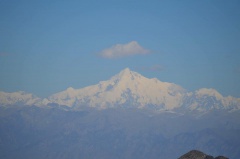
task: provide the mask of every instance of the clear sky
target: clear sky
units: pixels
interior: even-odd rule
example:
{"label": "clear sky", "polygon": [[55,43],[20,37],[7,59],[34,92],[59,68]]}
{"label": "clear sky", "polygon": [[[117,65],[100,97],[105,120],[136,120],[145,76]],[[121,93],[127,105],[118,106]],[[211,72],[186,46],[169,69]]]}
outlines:
{"label": "clear sky", "polygon": [[11,92],[20,90],[32,93],[41,97],[46,97],[54,93],[64,90],[68,87],[80,88],[98,83],[99,81],[106,80],[120,71],[127,67],[149,78],[155,77],[162,81],[171,82],[180,85],[190,91],[202,88],[214,88],[225,96],[230,95],[240,98],[240,0],[178,0],[174,1],[168,0],[108,0],[32,0],[0,0],[0,91]]}

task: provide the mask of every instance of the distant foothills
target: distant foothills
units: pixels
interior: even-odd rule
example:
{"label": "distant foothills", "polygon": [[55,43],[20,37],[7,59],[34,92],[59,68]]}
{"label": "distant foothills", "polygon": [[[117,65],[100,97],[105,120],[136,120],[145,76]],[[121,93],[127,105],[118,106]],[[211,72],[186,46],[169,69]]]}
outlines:
{"label": "distant foothills", "polygon": [[136,72],[131,71],[128,67],[108,80],[99,82],[98,84],[79,89],[75,89],[70,87],[64,91],[54,94],[46,98],[42,99],[32,94],[21,91],[12,93],[0,92],[0,106],[17,105],[33,105],[42,107],[55,105],[66,107],[73,110],[81,110],[87,107],[99,109],[113,108],[117,107],[147,109],[157,111],[193,111],[204,112],[212,110],[226,110],[230,112],[240,109],[240,98],[235,98],[231,96],[224,97],[215,89],[202,88],[193,92],[190,92],[180,86],[173,83],[163,82],[155,78],[150,79],[143,76]]}

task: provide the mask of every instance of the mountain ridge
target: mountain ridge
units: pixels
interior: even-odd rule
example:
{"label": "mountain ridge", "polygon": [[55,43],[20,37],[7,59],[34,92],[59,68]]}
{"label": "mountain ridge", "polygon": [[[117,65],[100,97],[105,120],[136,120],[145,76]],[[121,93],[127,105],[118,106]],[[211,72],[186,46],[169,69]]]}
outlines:
{"label": "mountain ridge", "polygon": [[193,92],[189,92],[180,86],[173,83],[163,82],[155,78],[147,78],[136,72],[132,71],[128,68],[126,68],[119,73],[111,77],[109,80],[101,81],[97,84],[78,89],[76,89],[69,87],[65,90],[51,95],[47,98],[42,99],[29,93],[21,92],[5,93],[7,92],[0,92],[0,105],[11,105],[20,103],[24,105],[31,105],[44,106],[54,104],[67,106],[76,110],[80,109],[85,106],[101,109],[116,107],[127,107],[144,108],[156,110],[167,110],[182,109],[202,111],[208,111],[214,109],[240,110],[240,99],[229,96],[228,97],[224,97],[215,89],[202,88]]}
{"label": "mountain ridge", "polygon": [[[69,88],[65,91],[60,92],[49,97],[50,101],[54,103],[60,103],[63,105],[72,106],[74,102],[80,105],[88,104],[92,107],[96,107],[105,108],[110,107],[114,105],[123,105],[125,104],[136,105],[140,108],[150,104],[155,105],[161,105],[168,104],[168,107],[175,107],[174,103],[169,102],[180,100],[172,98],[180,98],[176,96],[168,95],[170,93],[175,94],[173,93],[184,91],[181,87],[174,84],[169,83],[160,81],[156,79],[149,79],[135,72],[133,72],[126,68],[118,74],[110,78],[110,80],[102,81],[95,85],[86,87],[81,89],[76,89],[69,91]],[[71,97],[70,99],[67,97]],[[87,101],[87,103],[84,102]]]}
{"label": "mountain ridge", "polygon": [[187,153],[183,155],[179,158],[177,159],[228,159],[227,157],[223,156],[219,156],[214,158],[213,156],[209,155],[206,154],[200,151],[196,150],[192,150]]}

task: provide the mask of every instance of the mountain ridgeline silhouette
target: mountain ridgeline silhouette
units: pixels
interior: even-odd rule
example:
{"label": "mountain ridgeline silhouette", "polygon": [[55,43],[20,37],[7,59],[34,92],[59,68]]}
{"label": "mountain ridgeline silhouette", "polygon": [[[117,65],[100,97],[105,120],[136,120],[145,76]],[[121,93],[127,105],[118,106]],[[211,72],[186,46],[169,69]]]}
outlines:
{"label": "mountain ridgeline silhouette", "polygon": [[240,109],[240,99],[229,96],[228,97],[224,97],[214,89],[210,88],[211,89],[204,88],[197,90],[194,92],[189,92],[180,86],[173,83],[163,82],[155,78],[151,79],[144,77],[138,73],[131,71],[128,67],[108,80],[99,82],[98,84],[79,89],[75,89],[70,87],[64,91],[54,94],[44,99],[42,99],[31,94],[23,92],[18,92],[10,93],[0,92],[0,105],[13,105],[20,104],[24,105],[49,106],[53,105],[66,106],[75,110],[80,110],[86,107],[89,107],[99,109],[103,109],[117,107],[131,107],[143,109],[147,109],[159,111],[163,110],[180,111],[182,112],[187,111],[193,111],[206,112],[210,110],[223,110],[234,111]]}
{"label": "mountain ridgeline silhouette", "polygon": [[199,159],[198,155],[206,157],[220,156],[214,159],[221,159],[221,155],[234,159],[240,159],[240,118],[239,99],[230,96],[224,97],[214,89],[203,88],[193,92],[190,92],[175,84],[161,81],[155,78],[149,79],[139,74],[128,69],[124,69],[123,71],[106,81],[102,81],[95,85],[79,89],[75,89],[70,87],[64,91],[55,94],[43,99],[23,91],[10,93],[0,92],[0,158],[9,159],[17,158],[20,159],[32,158],[37,159],[50,159],[54,158],[63,159],[83,159],[88,158],[95,159],[99,158],[110,159],[172,159],[177,158],[186,152],[195,149],[212,155],[212,156],[199,153],[194,151],[179,158],[186,159],[193,156]]}
{"label": "mountain ridgeline silhouette", "polygon": [[179,158],[180,159],[228,159],[227,157],[223,156],[218,156],[214,158],[214,157],[203,153],[203,152],[196,150],[192,150],[190,151]]}

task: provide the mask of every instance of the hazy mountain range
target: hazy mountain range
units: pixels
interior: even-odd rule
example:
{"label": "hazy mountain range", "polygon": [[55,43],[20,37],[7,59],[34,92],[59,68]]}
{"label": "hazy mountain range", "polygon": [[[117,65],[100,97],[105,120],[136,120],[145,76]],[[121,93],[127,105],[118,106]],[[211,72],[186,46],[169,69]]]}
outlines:
{"label": "hazy mountain range", "polygon": [[173,83],[163,82],[155,78],[150,79],[143,76],[126,68],[119,73],[108,80],[99,82],[98,84],[79,89],[75,89],[70,87],[64,91],[54,94],[44,99],[42,99],[31,94],[20,91],[21,92],[8,93],[0,92],[0,105],[14,105],[18,104],[25,105],[30,105],[43,106],[55,104],[70,107],[75,110],[78,110],[85,106],[100,109],[104,109],[114,107],[127,107],[144,108],[154,110],[175,110],[179,109],[205,111],[216,109],[223,109],[231,111],[240,109],[240,98],[235,98],[230,96],[224,97],[214,89],[203,88],[195,91],[196,92],[189,92],[180,86]]}
{"label": "hazy mountain range", "polygon": [[162,82],[155,78],[149,79],[135,72],[131,71],[127,68],[111,78],[110,80],[99,82],[98,84],[80,89],[74,89],[70,87],[66,90],[52,95],[47,98],[42,99],[31,94],[23,92],[18,92],[10,93],[0,92],[0,158],[9,159],[24,159],[28,158],[41,159],[43,158],[48,159],[56,158],[61,159],[83,159],[87,158],[96,159],[102,158],[107,159],[175,159],[187,152],[193,149],[199,150],[215,156],[223,155],[233,159],[240,159],[240,99],[229,96],[224,98],[220,93],[213,89],[203,88],[191,93],[180,86],[172,83]]}

